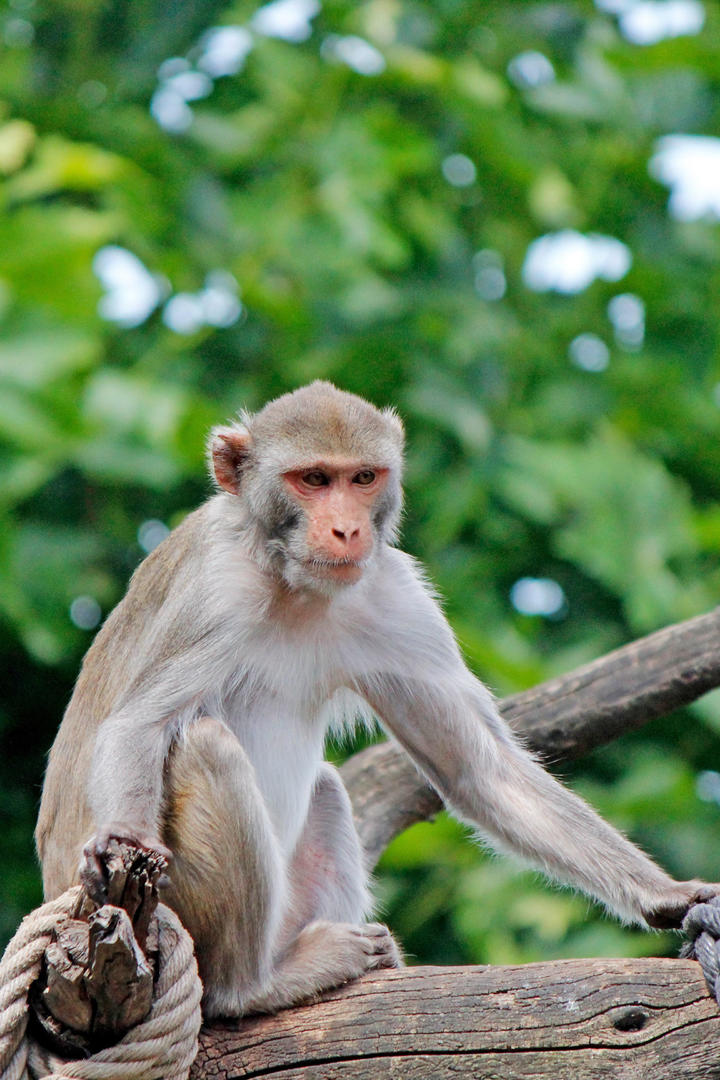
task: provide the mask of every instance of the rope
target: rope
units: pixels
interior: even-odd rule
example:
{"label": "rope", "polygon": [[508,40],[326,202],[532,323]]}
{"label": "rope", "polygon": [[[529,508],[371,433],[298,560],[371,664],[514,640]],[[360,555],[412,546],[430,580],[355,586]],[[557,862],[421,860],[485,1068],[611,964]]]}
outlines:
{"label": "rope", "polygon": [[159,926],[159,970],[150,1014],[126,1033],[116,1044],[82,1060],[67,1061],[42,1049],[27,1033],[28,1013],[27,997],[30,986],[40,975],[43,957],[59,921],[72,915],[75,909],[80,887],[75,887],[34,911],[24,919],[0,962],[0,1080],[143,1080],[186,1080],[197,1051],[197,1039],[201,1021],[200,1006],[202,987],[197,971],[192,940],[174,913],[164,905],[159,904],[156,914]]}
{"label": "rope", "polygon": [[706,902],[696,904],[690,909],[683,922],[682,929],[690,940],[681,947],[680,957],[698,960],[710,991],[720,1006],[720,896],[714,896]]}

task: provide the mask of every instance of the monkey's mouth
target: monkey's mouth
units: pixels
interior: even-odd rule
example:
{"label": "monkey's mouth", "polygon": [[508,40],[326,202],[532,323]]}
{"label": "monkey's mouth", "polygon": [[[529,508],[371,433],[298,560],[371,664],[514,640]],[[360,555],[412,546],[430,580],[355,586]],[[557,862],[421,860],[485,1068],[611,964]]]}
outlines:
{"label": "monkey's mouth", "polygon": [[320,576],[327,577],[339,581],[345,581],[349,583],[359,580],[365,568],[367,560],[355,560],[347,558],[339,559],[324,559],[316,557],[305,561],[304,565],[312,572]]}

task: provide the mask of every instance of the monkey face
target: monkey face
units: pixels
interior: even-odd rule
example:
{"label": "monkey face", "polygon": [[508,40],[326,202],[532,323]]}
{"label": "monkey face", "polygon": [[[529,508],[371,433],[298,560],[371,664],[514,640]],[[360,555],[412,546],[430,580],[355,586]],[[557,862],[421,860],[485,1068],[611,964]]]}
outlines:
{"label": "monkey face", "polygon": [[295,534],[288,546],[288,555],[296,562],[308,581],[333,587],[353,584],[359,581],[367,564],[372,557],[376,542],[375,509],[387,486],[389,470],[359,461],[325,458],[305,468],[287,471],[281,476],[286,497],[299,513]]}
{"label": "monkey face", "polygon": [[380,546],[393,541],[401,505],[402,425],[392,410],[379,411],[361,399],[318,381],[268,404],[261,412],[253,416],[243,413],[239,424],[212,430],[209,447],[214,477],[220,489],[238,498],[238,504],[256,532],[252,551],[262,566],[271,568],[292,589],[308,588],[328,594],[359,581]]}

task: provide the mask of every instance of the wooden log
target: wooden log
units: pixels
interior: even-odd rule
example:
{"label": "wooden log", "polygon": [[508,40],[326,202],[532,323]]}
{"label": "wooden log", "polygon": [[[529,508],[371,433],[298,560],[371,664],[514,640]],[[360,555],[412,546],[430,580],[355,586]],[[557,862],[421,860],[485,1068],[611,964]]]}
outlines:
{"label": "wooden log", "polygon": [[628,1080],[708,1080],[720,1077],[720,1012],[708,993],[699,965],[689,961],[662,959],[626,960],[564,960],[508,967],[421,967],[379,972],[323,996],[319,1003],[287,1010],[272,1017],[252,1017],[204,1028],[190,1080],[224,1080],[272,1075],[277,1080],[463,1080],[597,1080],[601,1077]]}

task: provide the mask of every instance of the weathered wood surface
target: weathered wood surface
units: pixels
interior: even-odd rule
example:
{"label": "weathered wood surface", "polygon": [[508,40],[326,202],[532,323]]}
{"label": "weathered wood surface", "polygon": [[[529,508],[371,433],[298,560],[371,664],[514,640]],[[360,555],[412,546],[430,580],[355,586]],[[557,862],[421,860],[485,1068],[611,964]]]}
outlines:
{"label": "weathered wood surface", "polygon": [[508,967],[421,967],[379,972],[324,996],[319,1003],[285,1011],[273,1017],[254,1017],[205,1029],[190,1080],[242,1080],[270,1075],[279,1080],[444,1080],[599,1080],[709,1080],[720,1077],[720,1011],[708,993],[699,966],[691,961],[653,959],[649,960],[573,960]]}
{"label": "weathered wood surface", "polygon": [[[720,607],[711,612],[663,629],[636,641],[570,673],[499,702],[501,711],[506,719],[545,760],[551,763],[578,756],[682,705],[688,704],[720,684]],[[441,808],[441,801],[400,748],[389,742],[355,754],[342,768],[343,779],[349,791],[368,863],[371,867],[394,836],[413,823],[430,818]]]}

